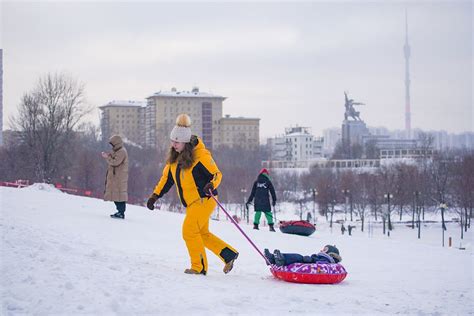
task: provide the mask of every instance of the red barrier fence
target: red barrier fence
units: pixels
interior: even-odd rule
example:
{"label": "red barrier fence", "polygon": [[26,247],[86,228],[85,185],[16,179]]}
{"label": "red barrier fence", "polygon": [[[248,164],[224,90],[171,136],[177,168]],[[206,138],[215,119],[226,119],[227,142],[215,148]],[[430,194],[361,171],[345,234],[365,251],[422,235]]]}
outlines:
{"label": "red barrier fence", "polygon": [[29,180],[17,180],[13,182],[0,182],[0,186],[13,187],[19,188],[24,187],[26,187],[30,185]]}
{"label": "red barrier fence", "polygon": [[[89,189],[69,188],[63,187],[63,185],[59,183],[55,183],[54,187],[66,193],[75,195],[103,199],[103,192],[95,192]],[[19,188],[27,187],[33,184],[28,180],[17,180],[13,182],[5,182],[0,181],[0,186]],[[145,203],[147,196],[141,197],[134,196],[129,194],[129,199],[127,202],[128,204],[141,205],[145,205]]]}

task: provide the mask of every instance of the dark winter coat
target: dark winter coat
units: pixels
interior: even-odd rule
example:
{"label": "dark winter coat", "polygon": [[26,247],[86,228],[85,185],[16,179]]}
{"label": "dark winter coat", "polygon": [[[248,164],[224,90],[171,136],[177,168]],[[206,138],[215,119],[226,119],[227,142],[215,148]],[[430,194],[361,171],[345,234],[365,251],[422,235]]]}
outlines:
{"label": "dark winter coat", "polygon": [[289,265],[295,263],[332,263],[330,264],[336,263],[335,259],[325,253],[321,252],[317,254],[313,254],[310,256],[304,256],[300,254],[292,253],[282,253],[283,259],[284,257],[284,266]]}
{"label": "dark winter coat", "polygon": [[269,194],[270,193],[272,197],[273,205],[275,205],[277,199],[273,185],[268,175],[261,173],[258,177],[256,181],[254,182],[250,197],[248,199],[247,203],[250,203],[254,198],[254,207],[255,211],[262,211],[269,212],[271,211],[271,207],[270,203]]}
{"label": "dark winter coat", "polygon": [[127,202],[128,198],[128,155],[126,150],[123,146],[123,142],[120,136],[115,135],[111,137],[109,142],[112,146],[113,150],[106,159],[108,165],[106,177],[104,200],[108,201],[123,202]]}

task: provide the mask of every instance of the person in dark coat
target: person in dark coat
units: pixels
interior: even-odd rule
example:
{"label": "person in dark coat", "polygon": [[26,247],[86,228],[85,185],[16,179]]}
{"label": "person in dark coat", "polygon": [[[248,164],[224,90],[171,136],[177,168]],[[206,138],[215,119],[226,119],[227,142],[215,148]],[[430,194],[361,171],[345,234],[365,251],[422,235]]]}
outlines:
{"label": "person in dark coat", "polygon": [[274,250],[273,254],[267,249],[264,250],[265,257],[268,259],[269,263],[279,266],[284,266],[289,265],[295,263],[339,263],[342,259],[339,252],[338,248],[334,245],[326,245],[319,253],[308,256],[304,256],[300,254],[292,253],[282,253],[277,249]]}
{"label": "person in dark coat", "polygon": [[254,229],[259,229],[259,224],[262,212],[264,213],[269,225],[269,229],[274,232],[274,225],[269,196],[269,192],[272,198],[272,206],[275,206],[277,200],[275,191],[272,183],[270,179],[268,170],[264,167],[259,173],[257,180],[254,182],[251,194],[248,199],[246,203],[246,208],[254,199],[254,208],[255,212],[254,223]]}
{"label": "person in dark coat", "polygon": [[351,237],[352,229],[356,227],[354,226],[348,225],[348,232]]}

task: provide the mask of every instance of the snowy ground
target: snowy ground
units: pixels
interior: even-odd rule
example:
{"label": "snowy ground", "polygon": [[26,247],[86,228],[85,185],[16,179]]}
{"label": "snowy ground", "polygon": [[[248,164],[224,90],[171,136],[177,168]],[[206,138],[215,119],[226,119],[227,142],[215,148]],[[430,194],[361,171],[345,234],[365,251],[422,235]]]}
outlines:
{"label": "snowy ground", "polygon": [[[182,272],[189,264],[186,248],[181,238],[181,225],[184,215],[162,211],[148,211],[145,207],[127,206],[126,221],[110,219],[109,215],[113,212],[113,203],[89,198],[68,195],[40,185],[28,188],[18,189],[0,187],[1,273],[1,315],[90,314],[96,315],[115,314],[128,315],[135,314],[185,315],[232,314],[262,315],[303,314],[427,314],[464,315],[473,313],[473,269],[472,230],[468,231],[461,244],[466,250],[441,246],[441,231],[438,224],[422,227],[423,239],[418,240],[414,231],[404,225],[397,226],[390,238],[382,235],[376,226],[372,237],[357,230],[352,236],[342,235],[337,227],[332,232],[320,218],[317,232],[307,237],[252,230],[250,226],[243,225],[244,230],[260,248],[278,248],[283,251],[310,254],[320,249],[327,243],[336,244],[340,250],[348,276],[340,285],[307,285],[287,283],[273,278],[263,260],[229,221],[211,221],[211,230],[239,250],[240,254],[233,271],[226,276],[222,271],[223,264],[210,252],[208,276],[188,276]],[[445,236],[453,236],[455,247],[460,245],[458,225],[451,224]]]}

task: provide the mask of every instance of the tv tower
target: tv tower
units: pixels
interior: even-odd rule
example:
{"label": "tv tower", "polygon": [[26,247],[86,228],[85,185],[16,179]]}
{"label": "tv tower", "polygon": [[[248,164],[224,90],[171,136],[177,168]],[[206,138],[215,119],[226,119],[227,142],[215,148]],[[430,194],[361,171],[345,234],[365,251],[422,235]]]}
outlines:
{"label": "tv tower", "polygon": [[406,33],[405,43],[404,47],[405,65],[405,128],[406,138],[411,139],[411,120],[410,97],[410,82],[409,69],[410,47],[408,41],[408,30],[407,11],[405,11]]}

